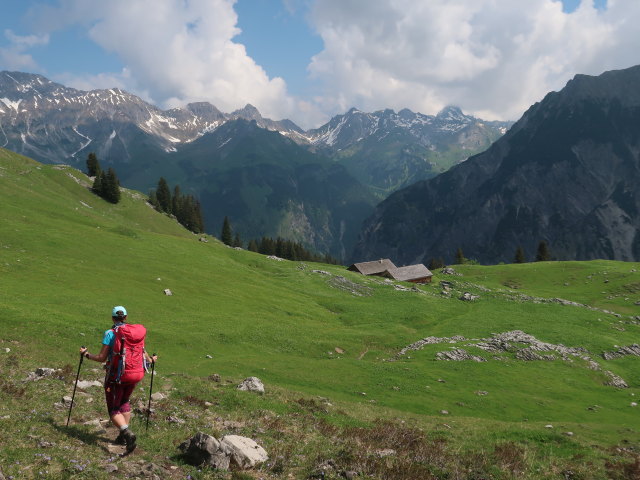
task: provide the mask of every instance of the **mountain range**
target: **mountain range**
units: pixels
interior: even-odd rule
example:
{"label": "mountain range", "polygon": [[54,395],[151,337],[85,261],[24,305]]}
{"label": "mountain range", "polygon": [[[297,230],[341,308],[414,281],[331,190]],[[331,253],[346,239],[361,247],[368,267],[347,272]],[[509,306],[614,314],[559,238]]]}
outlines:
{"label": "mountain range", "polygon": [[289,120],[276,121],[265,118],[251,105],[228,114],[205,102],[191,103],[181,108],[162,110],[136,96],[119,89],[81,91],[55,83],[40,75],[18,72],[0,72],[0,146],[44,162],[69,164],[84,171],[87,154],[95,151],[103,167],[114,166],[123,186],[146,191],[155,186],[160,176],[201,200],[207,230],[216,234],[224,216],[230,216],[235,229],[246,240],[264,235],[281,236],[302,242],[321,252],[328,252],[342,259],[348,258],[358,235],[362,220],[371,214],[376,203],[392,192],[425,178],[431,178],[487,147],[509,127],[509,122],[485,122],[465,114],[457,107],[448,107],[433,117],[404,109],[397,113],[391,110],[367,113],[353,109],[317,129],[305,131]]}
{"label": "mountain range", "polygon": [[528,260],[532,260],[539,242],[544,241],[549,245],[552,258],[568,260],[608,259],[640,261],[640,71],[640,65],[629,69],[606,72],[599,76],[576,75],[561,91],[549,93],[541,102],[534,104],[510,130],[487,150],[433,179],[418,182],[389,196],[366,222],[353,257],[365,259],[389,256],[400,262],[428,261],[440,257],[451,263],[458,248],[462,249],[464,256],[485,263],[512,262],[518,245],[522,247]]}

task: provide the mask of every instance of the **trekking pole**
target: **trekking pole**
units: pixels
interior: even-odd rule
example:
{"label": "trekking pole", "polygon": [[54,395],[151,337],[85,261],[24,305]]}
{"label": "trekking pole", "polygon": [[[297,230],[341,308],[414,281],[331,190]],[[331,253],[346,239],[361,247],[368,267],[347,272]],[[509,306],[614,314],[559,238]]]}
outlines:
{"label": "trekking pole", "polygon": [[153,353],[152,358],[152,363],[151,380],[149,395],[146,423],[146,430],[144,431],[148,432],[149,419],[151,410],[151,398],[153,386],[154,373],[155,365],[155,360],[153,360],[153,359],[156,355],[157,354]]}
{"label": "trekking pole", "polygon": [[[67,420],[66,425],[68,427],[75,396],[78,381],[81,367],[84,357],[83,353],[81,351],[80,356],[80,360],[79,364],[76,378],[72,395],[71,403],[70,406]],[[83,345],[81,348],[85,348]]]}

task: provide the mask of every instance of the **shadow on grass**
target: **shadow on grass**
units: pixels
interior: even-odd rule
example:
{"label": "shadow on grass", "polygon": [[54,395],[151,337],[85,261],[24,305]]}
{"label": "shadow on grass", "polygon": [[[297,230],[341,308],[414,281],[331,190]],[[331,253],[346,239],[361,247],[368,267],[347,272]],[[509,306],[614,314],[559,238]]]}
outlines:
{"label": "shadow on grass", "polygon": [[[56,430],[62,434],[72,438],[75,438],[88,445],[97,446],[111,441],[110,439],[101,434],[93,432],[88,432],[86,426],[72,425],[67,426],[56,423],[52,417],[48,417],[46,421],[48,423]],[[104,445],[101,446],[106,449]]]}

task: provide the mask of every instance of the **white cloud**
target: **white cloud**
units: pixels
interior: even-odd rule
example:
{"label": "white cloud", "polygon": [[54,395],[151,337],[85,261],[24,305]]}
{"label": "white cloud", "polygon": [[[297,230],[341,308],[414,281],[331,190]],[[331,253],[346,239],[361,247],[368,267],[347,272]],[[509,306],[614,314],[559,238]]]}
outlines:
{"label": "white cloud", "polygon": [[509,0],[434,0],[419,2],[412,0],[378,0],[363,7],[359,0],[316,0],[310,20],[324,41],[324,50],[313,58],[308,70],[325,88],[321,102],[334,112],[343,111],[353,106],[366,110],[407,107],[426,113],[433,113],[447,104],[457,104],[465,110],[491,118],[517,119],[528,106],[542,98],[548,91],[561,89],[576,73],[598,74],[608,69],[628,67],[637,63],[637,25],[640,20],[640,2],[609,0],[605,11],[597,10],[589,0],[583,0],[579,8],[571,14],[563,13],[561,2],[550,0],[528,0],[524,2]]}
{"label": "white cloud", "polygon": [[4,68],[12,70],[20,70],[37,69],[37,64],[31,55],[26,51],[33,46],[46,45],[49,41],[49,35],[33,35],[23,36],[17,35],[11,30],[8,29],[4,31],[4,36],[10,41],[9,46],[4,47],[0,47],[0,63]]}
{"label": "white cloud", "polygon": [[[289,117],[298,111],[299,102],[287,93],[286,84],[282,78],[269,78],[264,69],[248,56],[244,46],[232,40],[239,32],[236,13],[233,7],[236,0],[111,0],[62,0],[59,6],[40,8],[40,27],[61,29],[73,24],[86,24],[90,38],[106,50],[116,54],[125,65],[127,76],[111,75],[119,84],[139,95],[142,90],[147,97],[164,106],[183,105],[191,101],[209,101],[222,110],[228,112],[250,103],[256,106],[263,115],[275,118]],[[72,83],[79,85],[94,81],[101,84],[108,76],[96,77],[81,77]]]}

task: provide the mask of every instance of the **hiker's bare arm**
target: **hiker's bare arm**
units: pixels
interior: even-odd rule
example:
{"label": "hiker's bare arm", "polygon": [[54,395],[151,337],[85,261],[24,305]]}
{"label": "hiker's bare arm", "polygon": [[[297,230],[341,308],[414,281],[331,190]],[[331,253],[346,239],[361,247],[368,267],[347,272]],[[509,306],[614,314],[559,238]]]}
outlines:
{"label": "hiker's bare arm", "polygon": [[144,354],[147,361],[148,362],[153,363],[157,361],[157,355],[150,356],[146,351],[145,349]]}
{"label": "hiker's bare arm", "polygon": [[102,345],[100,353],[96,354],[88,354],[87,351],[88,349],[84,347],[81,347],[80,352],[83,356],[84,355],[87,359],[96,361],[101,363],[106,361],[109,351],[110,346],[106,345]]}

